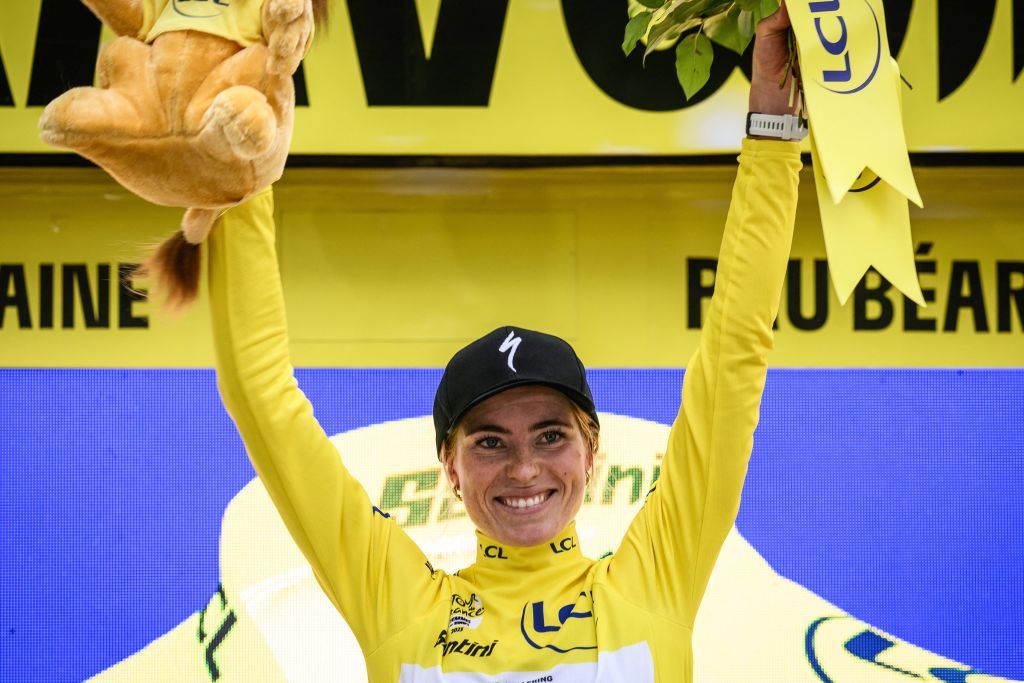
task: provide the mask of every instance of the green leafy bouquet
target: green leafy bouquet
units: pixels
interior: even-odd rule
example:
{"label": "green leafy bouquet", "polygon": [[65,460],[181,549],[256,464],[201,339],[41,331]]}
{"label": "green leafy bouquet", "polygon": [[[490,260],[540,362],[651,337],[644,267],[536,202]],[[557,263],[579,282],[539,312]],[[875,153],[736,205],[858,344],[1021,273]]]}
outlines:
{"label": "green leafy bouquet", "polygon": [[779,0],[630,0],[629,21],[626,26],[623,47],[625,54],[629,55],[643,39],[646,43],[644,59],[653,51],[666,48],[677,42],[675,62],[677,77],[688,100],[708,82],[713,58],[712,41],[739,54],[744,52],[753,38],[758,22],[779,10]]}

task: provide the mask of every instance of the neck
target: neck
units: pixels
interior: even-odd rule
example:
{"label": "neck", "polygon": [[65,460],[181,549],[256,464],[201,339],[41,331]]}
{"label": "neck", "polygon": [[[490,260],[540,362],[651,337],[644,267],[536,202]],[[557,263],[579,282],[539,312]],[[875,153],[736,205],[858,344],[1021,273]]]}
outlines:
{"label": "neck", "polygon": [[477,530],[478,546],[476,564],[497,569],[527,567],[577,559],[582,557],[575,528],[575,523],[571,522],[563,531],[548,541],[534,546],[526,547],[509,545],[493,539]]}

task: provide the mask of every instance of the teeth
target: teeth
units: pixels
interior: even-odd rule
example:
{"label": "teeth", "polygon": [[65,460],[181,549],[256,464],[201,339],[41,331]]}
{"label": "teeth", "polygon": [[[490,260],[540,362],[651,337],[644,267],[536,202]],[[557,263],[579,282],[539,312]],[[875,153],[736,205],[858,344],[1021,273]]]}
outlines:
{"label": "teeth", "polygon": [[545,492],[528,498],[508,498],[506,497],[500,498],[500,501],[507,506],[521,509],[531,507],[538,505],[546,500],[549,494]]}

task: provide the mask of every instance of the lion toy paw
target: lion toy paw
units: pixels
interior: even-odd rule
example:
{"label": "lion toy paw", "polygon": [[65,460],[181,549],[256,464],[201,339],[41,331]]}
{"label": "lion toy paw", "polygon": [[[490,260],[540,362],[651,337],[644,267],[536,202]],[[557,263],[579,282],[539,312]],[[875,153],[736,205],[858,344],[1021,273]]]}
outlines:
{"label": "lion toy paw", "polygon": [[181,230],[159,247],[149,263],[171,304],[187,304],[198,292],[199,264],[198,244],[205,238],[219,214],[280,178],[288,152],[294,117],[293,75],[311,42],[314,22],[326,18],[326,0],[82,0],[118,37],[103,48],[99,57],[97,87],[74,88],[49,103],[40,120],[41,137],[50,144],[75,151],[100,166],[130,191],[153,203],[187,208]]}

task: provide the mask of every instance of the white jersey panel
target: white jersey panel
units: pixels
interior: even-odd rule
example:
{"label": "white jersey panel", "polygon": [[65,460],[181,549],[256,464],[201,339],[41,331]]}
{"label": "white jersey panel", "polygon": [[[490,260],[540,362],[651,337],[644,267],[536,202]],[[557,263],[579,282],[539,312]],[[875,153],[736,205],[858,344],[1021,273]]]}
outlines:
{"label": "white jersey panel", "polygon": [[487,674],[476,672],[455,672],[443,673],[439,667],[424,668],[413,664],[402,664],[398,683],[654,683],[653,659],[647,643],[638,643],[615,651],[598,653],[598,662],[566,664],[557,666],[547,671],[521,672],[510,672],[499,674]]}

